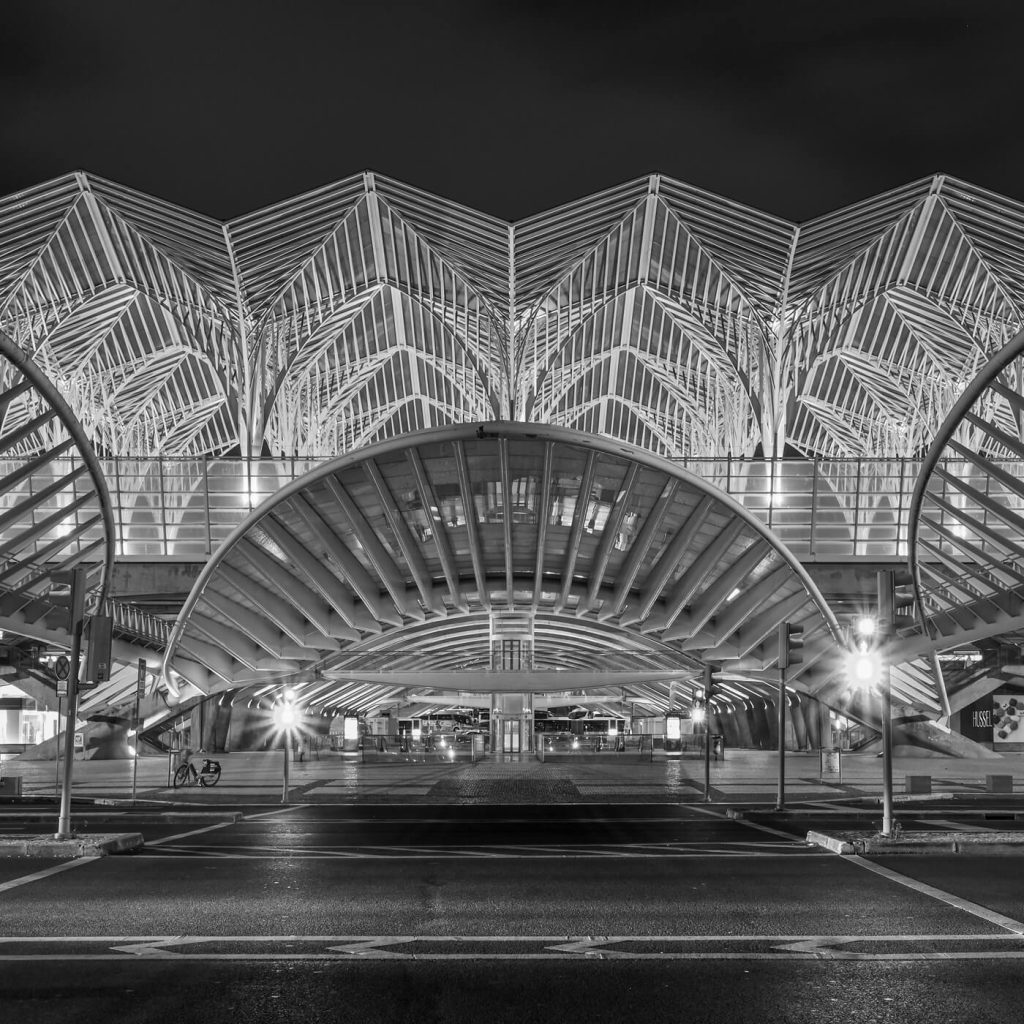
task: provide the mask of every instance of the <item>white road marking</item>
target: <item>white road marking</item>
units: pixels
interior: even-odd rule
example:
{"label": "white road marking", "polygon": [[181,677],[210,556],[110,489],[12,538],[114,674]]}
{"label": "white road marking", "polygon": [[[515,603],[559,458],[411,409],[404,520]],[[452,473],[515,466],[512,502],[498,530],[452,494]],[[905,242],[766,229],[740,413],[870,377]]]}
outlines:
{"label": "white road marking", "polygon": [[186,844],[165,845],[160,851],[160,857],[173,856],[218,859],[308,859],[321,860],[344,859],[501,859],[586,858],[654,858],[707,856],[740,858],[794,856],[829,856],[831,852],[811,847],[794,838],[790,844],[748,842],[724,845],[711,842],[674,842],[619,844],[501,844],[454,846],[428,846],[363,844],[352,846],[331,846],[300,847],[246,844],[240,848]]}
{"label": "white road marking", "polygon": [[[902,960],[1024,959],[1024,945],[1014,936],[999,934],[964,934],[801,936],[765,935],[494,936],[314,936],[291,935],[273,936],[136,936],[0,937],[0,962],[27,961],[110,960],[240,961],[374,959],[443,960],[481,959],[498,960],[565,960],[598,959],[824,961],[839,959],[869,961]],[[75,954],[72,949],[44,954],[3,952],[3,947],[59,943],[107,947],[106,951]],[[875,952],[841,949],[847,944],[892,943],[909,947],[921,943],[949,945],[946,950]],[[234,943],[251,944],[255,951],[272,943],[287,949],[268,952],[203,952],[194,949],[205,944],[223,945]],[[693,949],[639,951],[617,948],[637,944],[671,944],[698,947]],[[508,944],[508,952],[448,948],[456,944]],[[1004,942],[1003,950],[978,950],[969,948],[978,942]],[[713,946],[753,944],[770,947],[759,949],[709,949]],[[435,948],[439,951],[403,951],[398,947],[408,943]],[[543,947],[540,951],[516,951],[524,942]],[[303,945],[311,948],[296,952],[294,947]]]}
{"label": "white road marking", "polygon": [[288,804],[270,811],[261,812],[254,814],[245,815],[237,824],[249,821],[256,821],[279,815],[296,810],[302,811],[310,809],[311,805],[300,803],[296,804]]}
{"label": "white road marking", "polygon": [[954,832],[971,832],[990,833],[998,830],[990,827],[970,824],[939,819],[916,819],[928,829],[932,826],[939,826]]}
{"label": "white road marking", "polygon": [[786,832],[755,822],[742,818],[731,819],[724,813],[707,808],[701,808],[695,807],[693,809],[705,814],[719,819],[725,821],[735,821],[750,828],[761,831],[768,834],[784,838],[792,842],[800,843],[800,840],[791,833]]}
{"label": "white road marking", "polygon": [[891,880],[1005,929],[1018,935],[1024,935],[1024,923],[998,913],[980,905],[897,872],[858,855],[850,855],[842,858],[844,862],[853,863],[857,865]]}
{"label": "white road marking", "polygon": [[0,893],[13,889],[18,887],[92,862],[102,858],[95,856],[85,856],[60,863],[23,877],[5,882],[0,883]]}
{"label": "white road marking", "polygon": [[213,831],[222,829],[234,824],[234,822],[225,821],[198,829],[154,840],[147,841],[146,846],[157,846]]}

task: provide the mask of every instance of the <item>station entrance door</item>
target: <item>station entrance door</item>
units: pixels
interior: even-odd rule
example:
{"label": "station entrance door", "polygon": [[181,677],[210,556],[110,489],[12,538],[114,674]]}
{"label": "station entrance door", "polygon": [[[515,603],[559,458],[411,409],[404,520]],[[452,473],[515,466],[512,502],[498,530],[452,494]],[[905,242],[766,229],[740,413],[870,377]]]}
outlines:
{"label": "station entrance door", "polygon": [[522,721],[518,718],[502,718],[501,723],[501,753],[519,753],[522,748]]}

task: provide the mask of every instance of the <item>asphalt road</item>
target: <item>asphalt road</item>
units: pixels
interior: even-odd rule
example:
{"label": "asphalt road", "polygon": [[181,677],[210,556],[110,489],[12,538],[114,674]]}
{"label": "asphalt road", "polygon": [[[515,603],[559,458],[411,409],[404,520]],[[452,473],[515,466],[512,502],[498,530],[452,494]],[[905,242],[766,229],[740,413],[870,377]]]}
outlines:
{"label": "asphalt road", "polygon": [[621,1021],[628,1015],[656,1021],[854,1021],[1019,1020],[1024,911],[1019,857],[841,858],[806,847],[796,835],[689,807],[544,807],[293,808],[263,811],[238,823],[145,824],[146,850],[138,855],[74,862],[0,861],[0,1004],[13,1021],[338,1021]]}

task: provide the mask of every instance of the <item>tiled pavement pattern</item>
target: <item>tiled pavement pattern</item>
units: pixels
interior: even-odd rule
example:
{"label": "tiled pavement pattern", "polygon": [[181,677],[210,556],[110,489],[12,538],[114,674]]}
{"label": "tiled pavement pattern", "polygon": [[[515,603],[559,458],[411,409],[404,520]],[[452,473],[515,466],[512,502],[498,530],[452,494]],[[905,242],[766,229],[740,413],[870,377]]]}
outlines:
{"label": "tiled pavement pattern", "polygon": [[581,793],[574,782],[571,768],[565,765],[545,764],[532,759],[518,761],[480,762],[475,765],[457,768],[448,776],[434,785],[427,797],[430,802],[505,804],[575,803],[581,801]]}
{"label": "tiled pavement pattern", "polygon": [[[291,765],[289,795],[291,802],[384,803],[423,803],[702,802],[704,766],[700,759],[661,760],[643,764],[615,763],[614,754],[571,764],[542,763],[525,754],[520,761],[485,760],[476,764],[362,764],[355,758],[324,754],[323,758]],[[141,758],[138,767],[137,799],[205,805],[228,803],[280,803],[282,792],[282,755],[279,751],[219,754],[223,772],[217,788],[168,789],[166,758]],[[871,755],[844,755],[842,782],[818,778],[818,754],[788,754],[786,759],[788,800],[825,800],[858,795],[878,796],[881,791],[881,760]],[[979,793],[985,790],[985,775],[998,773],[1014,775],[1014,792],[1024,792],[1024,754],[995,760],[961,760],[932,757],[897,757],[894,762],[894,792],[903,794],[906,774],[931,774],[935,793]],[[731,750],[725,760],[711,764],[712,800],[727,803],[774,802],[776,792],[777,754],[766,751]],[[123,799],[131,797],[131,761],[81,761],[75,763],[73,789],[74,796]],[[54,797],[56,790],[54,763],[13,760],[2,764],[3,774],[21,776],[23,795]]]}

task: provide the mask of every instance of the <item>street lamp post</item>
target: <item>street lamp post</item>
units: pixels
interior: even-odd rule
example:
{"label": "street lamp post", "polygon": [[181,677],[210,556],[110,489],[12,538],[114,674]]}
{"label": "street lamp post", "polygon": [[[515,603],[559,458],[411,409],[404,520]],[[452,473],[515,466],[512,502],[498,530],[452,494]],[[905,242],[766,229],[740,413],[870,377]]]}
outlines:
{"label": "street lamp post", "polygon": [[881,835],[888,838],[892,835],[894,823],[893,805],[892,752],[891,643],[902,620],[897,611],[897,603],[906,603],[910,600],[898,591],[897,585],[904,582],[904,573],[891,570],[880,570],[877,575],[878,618],[874,619],[867,617],[858,620],[854,627],[855,648],[851,651],[850,674],[854,683],[865,688],[876,686],[879,692],[882,742],[882,768],[883,814]]}
{"label": "street lamp post", "polygon": [[274,709],[275,720],[282,738],[283,754],[283,771],[281,804],[287,804],[289,800],[289,788],[290,748],[292,733],[296,718],[295,709],[293,703],[294,691],[289,688],[284,691],[284,702]]}
{"label": "street lamp post", "polygon": [[886,837],[891,836],[893,824],[892,742],[891,683],[891,671],[887,659],[883,657],[880,670],[881,709],[882,717],[883,786],[883,818],[881,834]]}

